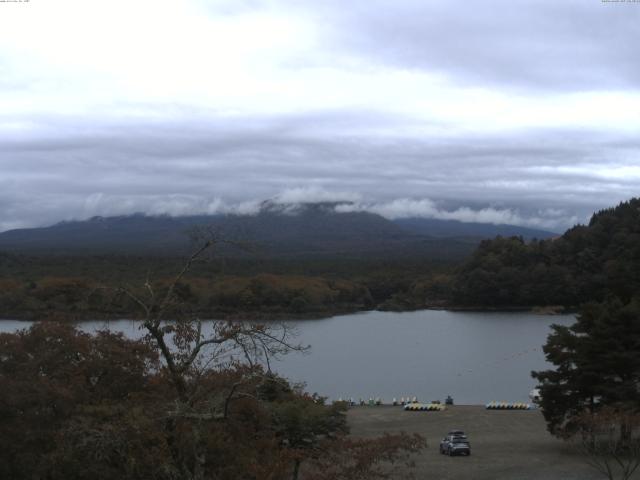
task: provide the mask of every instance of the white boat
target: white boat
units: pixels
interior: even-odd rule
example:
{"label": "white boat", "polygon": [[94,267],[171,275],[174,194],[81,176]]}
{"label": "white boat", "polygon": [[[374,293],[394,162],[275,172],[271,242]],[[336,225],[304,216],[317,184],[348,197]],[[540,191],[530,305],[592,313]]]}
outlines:
{"label": "white boat", "polygon": [[536,404],[540,402],[541,398],[540,390],[537,388],[535,388],[529,392],[529,397],[533,403],[537,403]]}

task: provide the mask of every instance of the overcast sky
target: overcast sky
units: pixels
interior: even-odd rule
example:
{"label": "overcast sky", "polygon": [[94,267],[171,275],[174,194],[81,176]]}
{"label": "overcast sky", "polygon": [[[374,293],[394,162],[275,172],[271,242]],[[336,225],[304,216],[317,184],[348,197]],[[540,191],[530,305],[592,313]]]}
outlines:
{"label": "overcast sky", "polygon": [[67,219],[138,212],[180,214],[211,212],[253,213],[259,201],[270,198],[282,201],[350,200],[351,208],[371,210],[391,218],[409,215],[534,226],[558,230],[588,219],[591,212],[640,194],[640,2],[588,0],[387,0],[265,0],[193,1],[0,0],[0,230],[45,225]]}

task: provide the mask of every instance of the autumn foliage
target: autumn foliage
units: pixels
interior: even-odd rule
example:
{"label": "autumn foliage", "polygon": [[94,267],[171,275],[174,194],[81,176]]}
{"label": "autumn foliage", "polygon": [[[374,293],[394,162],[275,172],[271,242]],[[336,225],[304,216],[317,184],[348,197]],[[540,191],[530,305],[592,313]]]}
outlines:
{"label": "autumn foliage", "polygon": [[417,436],[393,435],[371,440],[349,438],[343,405],[330,405],[258,366],[237,363],[215,368],[198,368],[198,374],[185,376],[188,401],[183,401],[158,354],[156,347],[150,339],[135,341],[107,331],[89,335],[67,324],[46,322],[34,324],[30,329],[0,336],[0,478],[15,479],[196,479],[275,479],[306,478],[311,479],[384,478],[388,462],[401,460],[424,446],[424,440]]}
{"label": "autumn foliage", "polygon": [[[366,286],[352,281],[308,276],[260,274],[251,276],[186,277],[182,280],[177,291],[184,303],[194,312],[205,318],[252,317],[264,318],[309,315],[321,315],[334,312],[359,310],[373,307],[373,300]],[[113,294],[113,288],[122,283],[122,278],[112,284],[102,282],[93,277],[45,276],[22,280],[0,277],[0,316],[12,318],[73,320],[132,317],[138,314],[137,306],[127,298]],[[155,281],[159,286],[171,284],[171,277]]]}

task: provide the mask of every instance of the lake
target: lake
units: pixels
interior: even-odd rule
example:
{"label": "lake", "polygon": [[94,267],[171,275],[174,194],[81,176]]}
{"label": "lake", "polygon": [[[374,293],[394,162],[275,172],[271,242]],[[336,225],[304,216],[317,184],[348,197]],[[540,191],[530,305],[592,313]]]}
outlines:
{"label": "lake", "polygon": [[[325,319],[286,322],[297,326],[299,343],[312,345],[310,354],[290,354],[272,365],[273,369],[293,381],[305,381],[309,392],[317,392],[332,399],[381,397],[387,404],[394,397],[416,396],[421,401],[442,400],[450,394],[458,404],[484,404],[490,401],[528,401],[528,394],[536,383],[530,376],[531,370],[548,369],[541,347],[545,342],[552,323],[568,325],[574,322],[574,315],[546,316],[528,313],[460,312],[426,310],[413,312],[367,312],[333,317]],[[140,336],[136,321],[120,320],[108,322],[108,327],[132,337]],[[0,331],[14,331],[28,326],[30,322],[0,321]],[[91,331],[105,327],[105,322],[82,322],[82,330]]]}

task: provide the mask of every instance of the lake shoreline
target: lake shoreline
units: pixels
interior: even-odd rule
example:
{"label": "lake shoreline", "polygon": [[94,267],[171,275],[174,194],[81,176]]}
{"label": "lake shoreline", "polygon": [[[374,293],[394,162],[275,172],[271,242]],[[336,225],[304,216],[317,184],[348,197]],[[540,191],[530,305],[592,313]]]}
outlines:
{"label": "lake shoreline", "polygon": [[[373,311],[332,317],[317,321],[299,317],[284,321],[296,343],[312,346],[307,354],[283,355],[271,364],[276,372],[294,383],[305,382],[310,393],[315,392],[332,400],[352,398],[356,401],[379,398],[388,405],[394,399],[418,397],[422,401],[444,400],[449,394],[460,405],[483,405],[491,401],[530,402],[528,394],[535,385],[529,372],[547,368],[542,348],[551,324],[571,325],[576,319],[571,316],[544,316],[527,313],[460,312],[424,310],[402,313]],[[140,320],[121,318],[109,320],[80,321],[72,325],[89,334],[105,329],[121,333],[128,338],[137,339],[144,335]],[[29,328],[30,322],[8,320],[0,323],[0,331],[10,333]],[[203,320],[203,335],[209,335],[214,327],[214,321]]]}
{"label": "lake shoreline", "polygon": [[[370,309],[350,308],[339,308],[307,312],[289,312],[247,311],[228,312],[224,311],[194,312],[194,317],[209,320],[248,321],[257,321],[272,322],[298,320],[322,320],[342,315],[361,314],[376,312],[384,312],[403,313],[408,312],[431,311],[480,313],[531,313],[543,316],[565,315],[575,313],[578,308],[569,308],[557,305],[541,306],[503,306],[499,307],[483,306],[465,306],[455,305],[427,304],[419,307],[399,309],[379,308]],[[141,320],[140,315],[124,312],[99,312],[83,312],[83,314],[58,312],[43,314],[39,312],[29,312],[4,314],[0,316],[0,322],[8,320],[29,322],[40,321],[56,321],[74,323],[79,323],[89,321],[113,321],[125,319]]]}

